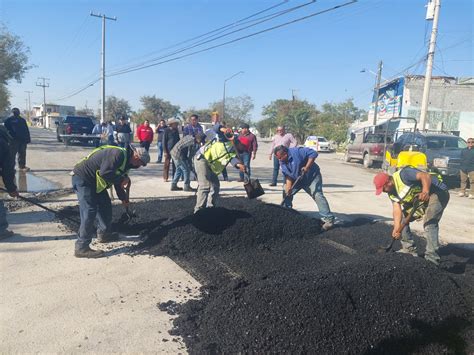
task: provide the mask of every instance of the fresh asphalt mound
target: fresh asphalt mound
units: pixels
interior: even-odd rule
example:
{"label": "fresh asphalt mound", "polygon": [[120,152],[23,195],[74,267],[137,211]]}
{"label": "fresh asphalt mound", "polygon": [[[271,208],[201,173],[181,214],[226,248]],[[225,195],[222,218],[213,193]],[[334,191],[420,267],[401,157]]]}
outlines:
{"label": "fresh asphalt mound", "polygon": [[[451,248],[442,249],[442,269],[437,268],[423,259],[397,253],[377,254],[377,248],[390,242],[391,229],[388,225],[361,220],[322,233],[319,221],[281,207],[241,198],[222,198],[218,208],[207,209],[193,216],[194,198],[171,200],[151,200],[133,204],[138,216],[130,225],[114,224],[115,230],[127,234],[141,234],[146,239],[129,254],[168,255],[204,284],[202,298],[180,305],[170,302],[160,305],[160,309],[179,316],[174,321],[173,334],[182,336],[191,353],[279,352],[312,353],[468,353],[474,352],[472,322],[474,271],[474,255]],[[124,210],[119,205],[114,210],[114,220],[118,220]]]}

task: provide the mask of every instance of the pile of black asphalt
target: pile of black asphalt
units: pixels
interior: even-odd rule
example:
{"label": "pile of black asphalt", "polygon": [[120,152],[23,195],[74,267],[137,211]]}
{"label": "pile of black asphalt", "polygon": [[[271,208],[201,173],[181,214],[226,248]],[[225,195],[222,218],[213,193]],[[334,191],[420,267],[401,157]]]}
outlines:
{"label": "pile of black asphalt", "polygon": [[[474,307],[474,254],[451,246],[441,249],[442,261],[439,268],[419,257],[394,252],[380,253],[378,247],[390,244],[391,227],[382,222],[372,223],[370,219],[360,219],[339,226],[328,232],[322,232],[319,220],[310,218],[295,211],[253,200],[234,198],[221,198],[219,206],[193,214],[194,199],[150,200],[133,205],[138,217],[128,224],[115,223],[114,228],[121,233],[142,235],[145,240],[129,253],[170,257],[203,284],[202,297],[179,305],[170,301],[160,305],[160,310],[176,315],[172,334],[182,336],[191,353],[281,352],[302,353],[421,353],[470,353],[474,351],[473,311]],[[114,210],[114,220],[118,221],[123,209],[119,205]],[[424,250],[423,240],[418,239],[420,256]]]}

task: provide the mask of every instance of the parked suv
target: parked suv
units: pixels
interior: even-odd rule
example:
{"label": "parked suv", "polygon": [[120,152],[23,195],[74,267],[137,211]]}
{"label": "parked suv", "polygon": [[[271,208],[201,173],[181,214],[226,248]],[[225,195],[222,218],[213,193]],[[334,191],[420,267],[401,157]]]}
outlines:
{"label": "parked suv", "polygon": [[[376,163],[383,163],[384,141],[385,133],[372,133],[364,130],[356,133],[354,139],[347,146],[344,159],[347,163],[353,159],[361,160],[365,168],[370,168]],[[391,144],[392,140],[392,136],[387,136],[387,143]]]}
{"label": "parked suv", "polygon": [[467,143],[462,138],[446,133],[420,132],[410,132],[401,135],[392,146],[392,152],[397,155],[400,151],[407,150],[410,145],[416,150],[423,152],[427,156],[428,168],[439,173],[444,176],[452,177],[459,176],[461,150],[467,147]]}
{"label": "parked suv", "polygon": [[87,116],[66,116],[66,117],[58,119],[55,123],[57,127],[57,140],[60,142],[64,141],[67,144],[73,141],[73,140],[81,142],[87,142],[91,140],[91,135],[94,125],[92,118]]}

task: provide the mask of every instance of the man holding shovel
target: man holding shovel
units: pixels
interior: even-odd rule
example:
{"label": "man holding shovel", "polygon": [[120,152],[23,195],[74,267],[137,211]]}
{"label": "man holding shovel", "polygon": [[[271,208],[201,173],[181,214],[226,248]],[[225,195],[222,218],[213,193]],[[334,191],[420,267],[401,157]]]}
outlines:
{"label": "man holding shovel", "polygon": [[[245,172],[245,165],[237,158],[236,149],[244,149],[240,142],[234,136],[232,130],[223,127],[217,126],[218,132],[226,137],[222,140],[214,139],[209,142],[198,151],[194,158],[194,162],[198,183],[197,199],[194,211],[195,213],[202,209],[216,206],[220,188],[220,183],[218,177],[229,163],[231,164],[242,172]],[[211,195],[209,200],[209,193]]]}
{"label": "man holding shovel", "polygon": [[132,182],[128,176],[128,170],[146,166],[151,158],[145,148],[127,149],[107,145],[98,148],[77,164],[73,170],[72,185],[78,197],[81,221],[78,238],[75,247],[75,256],[82,258],[98,258],[103,256],[103,251],[90,249],[90,244],[95,231],[94,223],[97,219],[97,237],[99,242],[105,243],[118,239],[118,234],[111,233],[112,211],[112,205],[107,190],[113,185],[119,198],[124,206],[128,207],[129,201],[127,192]]}
{"label": "man holding shovel", "polygon": [[333,227],[335,218],[330,209],[328,202],[323,194],[322,185],[323,187],[322,177],[319,166],[315,162],[318,153],[312,149],[304,147],[299,147],[289,148],[281,144],[274,149],[274,155],[279,161],[281,170],[285,178],[285,182],[283,194],[284,199],[283,204],[287,207],[292,208],[292,203],[293,197],[301,188],[310,195],[318,207],[320,216],[323,223],[322,228],[327,231]]}
{"label": "man holding shovel", "polygon": [[[423,218],[424,235],[426,239],[427,243],[425,255],[425,259],[438,265],[440,258],[438,254],[439,244],[439,222],[446,207],[449,201],[449,192],[440,175],[427,173],[411,167],[406,167],[397,171],[391,176],[382,172],[377,174],[374,178],[374,184],[376,188],[376,196],[386,191],[393,205],[393,213],[394,225],[392,235],[393,239],[398,239],[402,238],[401,242],[402,246],[400,252],[417,256],[416,249],[409,225],[402,229],[402,221],[403,215],[409,214],[414,207],[417,208],[413,215],[414,220]],[[421,203],[414,206],[416,199]]]}

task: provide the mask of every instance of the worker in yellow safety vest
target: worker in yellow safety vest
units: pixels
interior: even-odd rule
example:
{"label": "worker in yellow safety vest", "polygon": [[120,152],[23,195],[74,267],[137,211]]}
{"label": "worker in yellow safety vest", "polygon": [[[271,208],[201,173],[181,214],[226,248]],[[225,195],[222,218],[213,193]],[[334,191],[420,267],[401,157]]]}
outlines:
{"label": "worker in yellow safety vest", "polygon": [[[218,175],[221,174],[229,163],[241,171],[245,173],[245,165],[237,158],[236,149],[239,151],[244,151],[245,147],[239,142],[238,137],[234,138],[233,131],[222,126],[215,125],[216,134],[221,136],[220,140],[216,137],[202,147],[196,154],[193,160],[198,182],[197,200],[194,211],[195,213],[207,207],[215,207],[219,196],[220,184]],[[209,200],[209,193],[211,195]]]}
{"label": "worker in yellow safety vest", "polygon": [[401,230],[403,216],[409,214],[412,208],[416,208],[413,217],[414,220],[423,218],[424,235],[426,239],[427,243],[425,255],[425,259],[438,265],[440,258],[438,254],[439,244],[439,222],[446,207],[449,201],[449,192],[440,175],[425,172],[412,167],[405,167],[400,170],[395,172],[392,177],[382,172],[377,174],[374,179],[374,184],[376,188],[376,195],[386,192],[392,202],[393,208],[393,217],[394,223],[392,235],[394,239],[401,239],[402,248],[399,252],[410,254],[414,256],[418,256],[411,231],[409,225]]}
{"label": "worker in yellow safety vest", "polygon": [[103,251],[90,249],[92,238],[96,233],[94,222],[97,220],[97,238],[99,242],[104,243],[118,239],[118,233],[111,233],[112,207],[107,189],[114,186],[118,197],[124,205],[129,206],[128,193],[131,183],[128,173],[130,169],[138,168],[147,164],[150,160],[148,152],[143,148],[127,149],[114,146],[104,145],[94,150],[74,167],[72,179],[72,186],[78,197],[81,221],[78,238],[75,245],[75,257],[96,258],[103,256]]}

